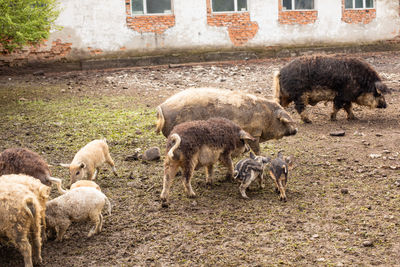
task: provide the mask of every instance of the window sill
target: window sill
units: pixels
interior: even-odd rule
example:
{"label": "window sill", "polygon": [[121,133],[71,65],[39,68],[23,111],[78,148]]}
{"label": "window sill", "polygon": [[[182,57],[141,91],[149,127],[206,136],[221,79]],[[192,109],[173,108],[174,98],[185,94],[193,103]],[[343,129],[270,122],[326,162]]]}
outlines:
{"label": "window sill", "polygon": [[241,13],[245,13],[250,11],[246,10],[244,11],[212,11],[212,14],[230,14]]}
{"label": "window sill", "polygon": [[288,10],[283,10],[283,8],[281,12],[298,12],[313,11],[318,11],[315,9],[302,9]]}
{"label": "window sill", "polygon": [[343,10],[375,10],[375,8],[346,8]]}
{"label": "window sill", "polygon": [[132,17],[141,16],[169,16],[174,14],[172,13],[150,13],[144,14],[136,13],[132,13],[131,15]]}

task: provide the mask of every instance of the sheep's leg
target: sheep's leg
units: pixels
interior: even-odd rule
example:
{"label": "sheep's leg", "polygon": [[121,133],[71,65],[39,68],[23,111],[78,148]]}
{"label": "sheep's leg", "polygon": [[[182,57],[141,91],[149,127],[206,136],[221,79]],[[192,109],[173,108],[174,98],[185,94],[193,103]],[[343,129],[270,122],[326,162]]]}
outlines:
{"label": "sheep's leg", "polygon": [[226,178],[229,180],[233,180],[233,174],[234,168],[233,163],[231,158],[231,154],[230,153],[228,154],[223,154],[220,158],[220,159],[225,166],[227,167],[228,171],[226,175]]}
{"label": "sheep's leg", "polygon": [[98,228],[96,232],[96,234],[101,232],[102,231],[103,221],[103,216],[104,215],[100,214],[99,215],[100,222]]}
{"label": "sheep's leg", "polygon": [[185,189],[187,196],[191,198],[196,196],[196,195],[193,190],[191,185],[191,181],[193,174],[195,165],[193,161],[191,161],[184,167],[183,180],[184,189]]}
{"label": "sheep's leg", "polygon": [[90,220],[95,224],[91,229],[89,232],[87,237],[90,237],[99,232],[99,228],[101,221],[100,216],[97,214],[92,213],[90,216]]}
{"label": "sheep's leg", "polygon": [[41,234],[40,225],[38,225],[36,229],[34,229],[32,233],[31,238],[33,242],[33,249],[34,259],[36,263],[40,263],[42,262],[41,251]]}
{"label": "sheep's leg", "polygon": [[45,211],[43,210],[41,214],[41,220],[42,228],[41,232],[42,236],[42,241],[46,241],[47,239],[46,226]]}
{"label": "sheep's leg", "polygon": [[105,154],[105,160],[112,168],[112,170],[115,176],[118,176],[117,171],[115,167],[114,161],[113,160],[110,155],[108,149],[107,152]]}
{"label": "sheep's leg", "polygon": [[24,259],[25,267],[33,267],[32,258],[32,248],[29,242],[28,238],[25,237],[22,239],[17,243],[17,247]]}
{"label": "sheep's leg", "polygon": [[209,185],[212,183],[213,177],[213,165],[208,165],[206,168],[206,184]]}
{"label": "sheep's leg", "polygon": [[164,169],[163,188],[160,197],[162,202],[162,206],[164,207],[168,207],[169,195],[170,189],[172,185],[175,176],[179,168],[179,164],[175,162],[171,162],[167,160],[164,164]]}

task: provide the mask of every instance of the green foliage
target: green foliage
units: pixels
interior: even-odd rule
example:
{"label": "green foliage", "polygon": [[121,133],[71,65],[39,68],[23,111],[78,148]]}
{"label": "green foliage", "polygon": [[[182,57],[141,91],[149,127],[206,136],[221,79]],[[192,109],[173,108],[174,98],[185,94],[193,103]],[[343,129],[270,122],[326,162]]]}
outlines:
{"label": "green foliage", "polygon": [[56,0],[0,0],[0,43],[3,47],[4,51],[10,53],[15,49],[21,48],[26,45],[31,45],[39,43],[44,39],[48,38],[50,30],[54,27],[54,22],[58,16],[59,12]]}

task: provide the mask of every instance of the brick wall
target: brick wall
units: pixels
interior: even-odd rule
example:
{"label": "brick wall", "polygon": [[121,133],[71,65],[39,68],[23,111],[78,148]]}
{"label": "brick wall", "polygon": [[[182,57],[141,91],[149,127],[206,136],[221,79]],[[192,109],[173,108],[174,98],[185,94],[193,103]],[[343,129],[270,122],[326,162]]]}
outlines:
{"label": "brick wall", "polygon": [[304,24],[302,25],[315,23],[315,20],[316,22],[318,16],[318,12],[315,10],[283,10],[282,7],[282,0],[278,0],[278,8],[279,12],[278,17],[278,22],[281,24]]}
{"label": "brick wall", "polygon": [[[27,46],[20,50],[17,50],[10,54],[3,54],[0,58],[0,66],[4,65],[11,66],[18,66],[26,64],[30,62],[41,61],[55,61],[64,59],[70,54],[71,50],[72,43],[63,43],[59,38],[51,43],[50,49],[48,49],[48,45],[45,44],[45,41],[41,44],[34,46]],[[0,46],[0,55],[2,50]]]}
{"label": "brick wall", "polygon": [[376,18],[376,9],[345,9],[345,0],[342,0],[342,18],[341,20],[345,22],[350,24],[357,23],[367,24],[369,23]]}
{"label": "brick wall", "polygon": [[128,27],[136,31],[141,33],[146,32],[150,32],[158,34],[162,33],[169,28],[173,27],[175,24],[175,15],[171,14],[163,15],[144,15],[132,16],[131,11],[131,0],[125,0],[126,10],[127,19],[126,19]]}
{"label": "brick wall", "polygon": [[211,26],[223,27],[227,27],[230,39],[234,46],[241,46],[245,44],[255,36],[258,31],[258,23],[250,21],[250,16],[249,12],[222,13],[212,13],[211,0],[206,0],[207,8],[207,24]]}

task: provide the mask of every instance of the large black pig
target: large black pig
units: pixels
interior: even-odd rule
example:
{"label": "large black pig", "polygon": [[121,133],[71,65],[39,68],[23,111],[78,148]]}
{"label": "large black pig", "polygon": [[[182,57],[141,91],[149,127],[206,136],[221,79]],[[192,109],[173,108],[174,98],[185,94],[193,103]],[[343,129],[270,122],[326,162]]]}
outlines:
{"label": "large black pig", "polygon": [[338,111],[343,108],[347,113],[348,120],[355,119],[352,109],[352,102],[372,108],[386,108],[387,106],[383,93],[387,93],[388,89],[374,69],[367,63],[358,59],[345,57],[341,58],[330,56],[313,56],[311,57],[302,57],[295,59],[289,63],[274,75],[274,98],[284,107],[288,106],[291,102],[294,102],[296,111],[300,114],[302,120],[307,123],[311,122],[306,113],[305,109],[307,104],[314,106],[321,101],[333,101],[333,111],[330,116],[331,120],[336,120],[336,116]]}
{"label": "large black pig", "polygon": [[259,142],[263,142],[272,139],[278,139],[287,136],[293,135],[297,133],[297,129],[291,117],[277,102],[243,92],[212,88],[193,88],[182,91],[171,97],[157,107],[157,132],[162,132],[164,136],[168,136],[175,125],[188,121],[197,120],[206,120],[213,117],[221,117],[229,119],[236,123],[244,130],[254,137],[256,141],[250,141],[249,145],[256,154],[260,154]]}

